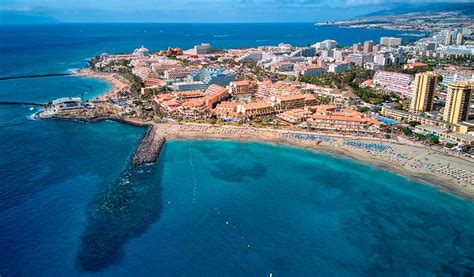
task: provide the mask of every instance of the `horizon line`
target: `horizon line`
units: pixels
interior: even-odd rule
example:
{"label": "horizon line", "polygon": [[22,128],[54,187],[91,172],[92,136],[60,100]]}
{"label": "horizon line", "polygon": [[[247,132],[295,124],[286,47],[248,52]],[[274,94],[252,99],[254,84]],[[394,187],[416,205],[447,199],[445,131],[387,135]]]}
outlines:
{"label": "horizon line", "polygon": [[83,22],[77,21],[79,22],[49,22],[27,23],[0,23],[0,26],[11,25],[45,25],[68,24],[300,24],[302,23],[309,24],[309,23],[314,24],[318,21],[290,21],[286,22],[278,21],[254,22],[133,22],[135,21],[127,22],[129,21],[121,22]]}

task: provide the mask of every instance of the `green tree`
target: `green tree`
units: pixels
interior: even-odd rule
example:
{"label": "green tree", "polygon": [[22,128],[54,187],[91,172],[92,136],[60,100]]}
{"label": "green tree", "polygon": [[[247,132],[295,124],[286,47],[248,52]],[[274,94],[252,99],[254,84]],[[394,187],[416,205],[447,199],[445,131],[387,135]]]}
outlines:
{"label": "green tree", "polygon": [[407,136],[411,136],[413,133],[413,131],[412,130],[408,128],[404,128],[403,130],[402,128],[402,132]]}
{"label": "green tree", "polygon": [[434,144],[439,144],[439,137],[435,136],[431,136],[433,137],[430,137],[430,142]]}

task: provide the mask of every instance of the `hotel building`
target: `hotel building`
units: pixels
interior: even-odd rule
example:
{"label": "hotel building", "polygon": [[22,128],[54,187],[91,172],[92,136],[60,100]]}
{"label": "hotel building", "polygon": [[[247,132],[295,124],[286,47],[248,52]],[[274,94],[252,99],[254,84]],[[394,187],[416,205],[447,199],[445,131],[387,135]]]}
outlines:
{"label": "hotel building", "polygon": [[362,47],[361,43],[354,43],[352,47],[352,51],[355,52],[360,52],[362,51]]}
{"label": "hotel building", "polygon": [[347,62],[352,63],[355,65],[361,66],[368,62],[373,62],[374,58],[372,55],[363,54],[357,53],[353,53],[355,54],[350,54],[345,57],[344,60]]}
{"label": "hotel building", "polygon": [[363,49],[364,53],[372,53],[373,51],[373,41],[371,40],[369,40],[364,42]]}
{"label": "hotel building", "polygon": [[462,45],[463,43],[463,34],[460,32],[459,32],[456,37],[456,45]]}
{"label": "hotel building", "polygon": [[470,105],[472,96],[472,92],[474,88],[474,82],[453,82],[448,85],[448,90],[446,98],[446,104],[444,110],[443,120],[452,124],[457,124],[463,121],[468,120],[470,109]]}
{"label": "hotel building", "polygon": [[279,72],[292,71],[294,68],[294,64],[290,62],[276,62],[271,65],[271,71],[274,72],[281,71]]}
{"label": "hotel building", "polygon": [[312,115],[312,112],[308,110],[304,109],[292,109],[279,114],[276,117],[281,120],[292,124],[297,124],[306,121],[307,118]]}
{"label": "hotel building", "polygon": [[84,102],[80,99],[82,98],[64,97],[66,98],[60,98],[52,101],[53,112],[57,112],[69,110],[81,109],[85,107]]}
{"label": "hotel building", "polygon": [[381,122],[370,118],[366,118],[363,114],[351,109],[345,109],[335,110],[335,107],[331,107],[327,105],[323,105],[321,109],[317,109],[316,113],[309,117],[307,121],[309,127],[314,130],[331,132],[354,133],[365,133],[378,134]]}
{"label": "hotel building", "polygon": [[377,71],[374,76],[373,80],[373,84],[377,87],[393,92],[399,93],[407,97],[411,97],[412,93],[411,84],[413,80],[412,76],[408,74],[399,73],[384,71]]}
{"label": "hotel building", "polygon": [[245,117],[250,118],[260,116],[271,115],[276,113],[274,108],[271,103],[269,103],[265,101],[261,101],[257,102],[253,102],[244,104],[240,104],[236,106],[236,111],[241,114]]}
{"label": "hotel building", "polygon": [[446,34],[444,42],[445,45],[451,45],[452,39],[452,32],[450,31],[449,30]]}
{"label": "hotel building", "polygon": [[401,46],[402,40],[401,38],[389,37],[381,37],[380,40],[380,45],[385,46],[393,47],[400,46]]}
{"label": "hotel building", "polygon": [[191,99],[186,101],[180,106],[179,110],[180,114],[183,118],[194,119],[203,119],[208,117],[209,115],[207,112],[207,107],[204,100],[202,98],[200,99]]}
{"label": "hotel building", "polygon": [[325,70],[323,67],[316,65],[309,65],[301,67],[295,69],[295,74],[297,75],[301,74],[303,76],[313,76],[321,74],[325,72]]}
{"label": "hotel building", "polygon": [[235,96],[250,96],[257,93],[258,89],[258,86],[256,82],[245,80],[241,80],[243,81],[235,81],[230,83],[230,93]]}
{"label": "hotel building", "polygon": [[408,112],[407,111],[399,110],[383,106],[381,110],[381,115],[390,118],[400,121],[408,122],[410,121],[414,121],[419,122],[423,124],[433,125],[438,127],[447,129],[449,126],[449,124],[443,121],[433,118],[421,115]]}
{"label": "hotel building", "polygon": [[437,79],[437,75],[432,72],[426,72],[424,73],[419,73],[415,75],[413,93],[410,106],[410,111],[413,113],[421,113],[431,111],[433,110],[434,98],[436,93]]}
{"label": "hotel building", "polygon": [[200,90],[192,90],[190,91],[184,91],[178,92],[174,95],[180,100],[186,100],[194,98],[200,98],[204,96],[203,92]]}
{"label": "hotel building", "polygon": [[216,104],[228,98],[229,94],[227,88],[216,85],[213,85],[209,86],[205,93],[207,94],[203,99],[208,109],[212,109]]}
{"label": "hotel building", "polygon": [[184,79],[190,74],[196,70],[185,68],[171,68],[164,71],[164,78],[167,80],[173,80]]}
{"label": "hotel building", "polygon": [[350,63],[346,62],[339,62],[337,63],[329,64],[328,72],[338,73],[343,72],[349,69],[350,67]]}
{"label": "hotel building", "polygon": [[219,103],[218,103],[214,109],[212,111],[214,114],[221,118],[227,119],[231,118],[236,119],[240,116],[239,115],[236,111],[238,103],[234,101],[223,101]]}
{"label": "hotel building", "polygon": [[208,43],[202,43],[202,44],[194,46],[192,53],[197,55],[206,54],[210,54],[211,52],[211,45]]}
{"label": "hotel building", "polygon": [[281,111],[298,108],[301,108],[305,106],[306,96],[301,94],[296,94],[294,95],[283,95],[272,97],[273,102],[277,111]]}
{"label": "hotel building", "polygon": [[467,145],[474,146],[474,136],[464,133],[452,132],[449,130],[437,127],[432,125],[427,125],[423,124],[415,127],[415,129],[424,133],[428,133],[437,136],[441,139],[448,142],[457,143],[463,145]]}
{"label": "hotel building", "polygon": [[187,76],[187,81],[183,82],[174,83],[173,85],[174,89],[178,91],[187,90],[203,90],[207,89],[210,85],[214,84],[225,87],[231,82],[235,80],[235,75],[232,73],[225,73],[223,69],[206,68],[199,70],[195,71]]}

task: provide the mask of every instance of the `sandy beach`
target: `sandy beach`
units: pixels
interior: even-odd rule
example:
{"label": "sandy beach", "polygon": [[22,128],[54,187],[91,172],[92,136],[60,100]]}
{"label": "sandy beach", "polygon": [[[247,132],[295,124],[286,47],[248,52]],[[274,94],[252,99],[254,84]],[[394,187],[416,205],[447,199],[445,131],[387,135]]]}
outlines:
{"label": "sandy beach", "polygon": [[202,139],[221,139],[236,140],[244,142],[260,142],[304,148],[313,151],[327,153],[335,156],[349,158],[420,181],[423,181],[430,185],[434,185],[437,189],[469,199],[474,201],[474,181],[473,162],[471,161],[420,146],[397,143],[384,139],[364,138],[312,133],[308,132],[295,132],[280,130],[198,124],[187,123],[183,124],[156,124],[161,133],[165,133],[167,139],[175,140]]}
{"label": "sandy beach", "polygon": [[89,69],[83,69],[73,75],[77,76],[100,79],[105,81],[109,83],[111,87],[105,92],[98,97],[98,98],[102,100],[106,100],[110,98],[113,98],[117,96],[119,92],[123,91],[128,89],[129,85],[128,81],[118,74],[114,73],[106,73],[96,72]]}

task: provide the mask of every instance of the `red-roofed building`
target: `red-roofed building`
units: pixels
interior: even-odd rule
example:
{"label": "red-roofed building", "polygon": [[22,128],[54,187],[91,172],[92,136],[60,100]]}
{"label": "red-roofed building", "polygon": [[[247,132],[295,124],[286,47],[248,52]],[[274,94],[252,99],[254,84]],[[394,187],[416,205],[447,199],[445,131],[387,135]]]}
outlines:
{"label": "red-roofed building", "polygon": [[212,84],[206,89],[205,94],[208,95],[206,94],[218,93],[216,92],[222,93],[227,92],[228,89],[222,86],[216,85],[217,84]]}
{"label": "red-roofed building", "polygon": [[312,65],[309,65],[297,68],[296,70],[295,68],[295,72],[297,75],[308,76],[313,76],[317,75],[322,74],[325,72],[325,69],[322,67],[318,65]]}
{"label": "red-roofed building", "polygon": [[368,133],[375,134],[380,133],[378,129],[381,124],[379,121],[365,117],[365,115],[352,109],[339,109],[334,105],[321,105],[316,107],[316,112],[307,119],[308,126],[312,129],[319,131],[350,133]]}
{"label": "red-roofed building", "polygon": [[428,65],[424,63],[418,62],[413,63],[405,64],[403,68],[406,69],[424,68],[428,68]]}
{"label": "red-roofed building", "polygon": [[184,102],[179,109],[180,114],[183,118],[192,119],[203,119],[209,117],[209,113],[208,112],[207,107],[203,98],[194,98],[196,99],[191,99]]}
{"label": "red-roofed building", "polygon": [[189,91],[183,91],[176,93],[176,97],[183,100],[195,98],[200,98],[204,96],[204,94],[202,91],[198,90],[191,90]]}
{"label": "red-roofed building", "polygon": [[237,108],[238,103],[233,101],[222,101],[216,105],[215,109],[212,110],[212,113],[216,115],[220,118],[228,119],[231,118],[236,119],[240,116],[239,115],[236,110]]}
{"label": "red-roofed building", "polygon": [[161,87],[166,85],[166,82],[160,79],[156,78],[146,78],[144,81],[145,87],[157,86]]}
{"label": "red-roofed building", "polygon": [[174,100],[166,100],[161,102],[160,103],[160,109],[170,114],[173,114],[179,109],[180,105],[179,103]]}
{"label": "red-roofed building", "polygon": [[302,94],[296,94],[292,95],[284,95],[276,96],[272,99],[275,104],[276,108],[278,111],[282,111],[291,109],[300,108],[304,107],[305,105],[306,96]]}
{"label": "red-roofed building", "polygon": [[274,114],[276,113],[275,109],[272,105],[272,104],[264,101],[260,101],[258,102],[254,102],[242,104],[237,105],[236,110],[236,111],[244,116],[244,117],[249,118]]}
{"label": "red-roofed building", "polygon": [[292,124],[296,124],[300,123],[304,121],[310,116],[311,116],[312,112],[304,109],[294,109],[283,112],[277,115],[277,118],[284,121]]}
{"label": "red-roofed building", "polygon": [[271,65],[271,71],[274,72],[279,71],[283,72],[288,71],[292,71],[294,68],[294,64],[290,62],[276,62]]}
{"label": "red-roofed building", "polygon": [[230,96],[227,89],[223,87],[216,85],[211,85],[206,91],[206,93],[209,92],[211,93],[207,95],[203,98],[208,109],[212,109],[216,104],[226,99]]}
{"label": "red-roofed building", "polygon": [[257,83],[252,81],[242,80],[244,81],[235,81],[230,83],[230,91],[232,95],[237,96],[250,96],[256,93],[257,93],[258,87]]}

